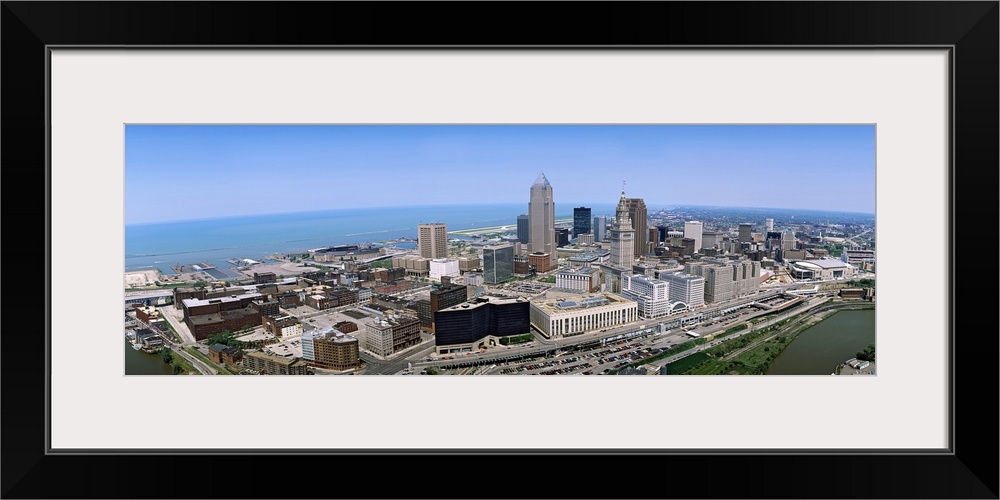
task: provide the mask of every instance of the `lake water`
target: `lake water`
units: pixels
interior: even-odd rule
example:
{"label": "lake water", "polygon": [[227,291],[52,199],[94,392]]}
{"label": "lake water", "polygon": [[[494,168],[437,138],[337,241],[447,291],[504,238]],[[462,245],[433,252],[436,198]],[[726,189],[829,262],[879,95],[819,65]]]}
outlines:
{"label": "lake water", "polygon": [[[220,268],[232,267],[225,259],[248,258],[257,260],[274,253],[289,253],[327,246],[379,242],[403,237],[416,238],[419,223],[444,222],[449,231],[501,225],[516,225],[517,215],[527,212],[527,203],[516,204],[469,206],[438,206],[348,209],[315,212],[261,215],[130,225],[125,225],[125,271],[156,268],[165,274],[172,274],[171,265],[209,262]],[[594,205],[594,213],[602,213],[614,207]],[[557,212],[558,217],[568,216]]]}
{"label": "lake water", "polygon": [[774,359],[766,373],[770,375],[828,375],[834,372],[836,366],[853,357],[871,343],[876,343],[876,322],[875,309],[869,310],[848,310],[840,311],[801,333]]}

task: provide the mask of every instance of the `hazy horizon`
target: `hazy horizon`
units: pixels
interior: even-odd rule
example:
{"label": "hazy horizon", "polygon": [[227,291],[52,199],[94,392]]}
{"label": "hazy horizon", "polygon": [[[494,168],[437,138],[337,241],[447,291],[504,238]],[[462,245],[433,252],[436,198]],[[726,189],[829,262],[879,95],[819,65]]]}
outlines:
{"label": "hazy horizon", "polygon": [[557,210],[599,200],[616,204],[624,180],[626,196],[645,199],[650,210],[680,206],[787,209],[873,214],[875,210],[875,125],[127,125],[125,133],[125,221],[127,225],[267,214],[313,212],[343,208],[523,204],[526,212],[530,185],[541,170],[552,184]]}

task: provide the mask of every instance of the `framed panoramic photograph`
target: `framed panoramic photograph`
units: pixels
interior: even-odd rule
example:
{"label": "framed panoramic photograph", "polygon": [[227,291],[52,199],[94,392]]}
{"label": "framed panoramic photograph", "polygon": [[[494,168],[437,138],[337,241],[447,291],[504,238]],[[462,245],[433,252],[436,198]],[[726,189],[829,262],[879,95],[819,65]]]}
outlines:
{"label": "framed panoramic photograph", "polygon": [[[733,39],[679,28],[646,45],[611,46],[599,39],[539,44],[410,45],[388,37],[372,46],[366,36],[316,40],[233,27],[177,32],[164,21],[184,10],[180,4],[46,4],[4,3],[4,67],[45,94],[44,107],[4,109],[8,143],[29,149],[17,159],[44,172],[45,328],[34,367],[45,386],[35,441],[4,445],[27,458],[4,470],[4,497],[79,495],[42,479],[62,469],[52,458],[157,460],[158,496],[205,496],[219,487],[182,477],[184,459],[229,477],[267,455],[337,458],[337,465],[362,470],[365,459],[444,460],[457,472],[477,473],[461,455],[497,455],[500,459],[613,460],[620,454],[651,460],[650,478],[670,482],[678,466],[723,467],[735,481],[714,491],[654,487],[641,496],[740,497],[915,496],[997,498],[996,471],[959,450],[997,451],[968,415],[990,409],[954,384],[990,364],[964,352],[995,352],[995,334],[971,348],[957,333],[983,329],[971,316],[987,293],[957,296],[956,251],[964,214],[980,222],[996,211],[996,2],[895,4],[761,4],[752,17],[770,9],[817,31],[774,38],[786,25]],[[192,4],[205,26],[238,11],[246,27],[282,16],[311,24],[319,4]],[[134,20],[130,27],[90,33],[85,21],[99,15]],[[682,17],[711,13],[714,4],[648,4]],[[81,478],[95,496],[107,496],[114,469]],[[30,372],[9,348],[20,349],[8,336],[4,374]],[[776,469],[794,474],[787,486],[774,486],[759,475]],[[236,496],[270,496],[249,480],[233,486]],[[369,6],[338,7],[341,16],[365,15]],[[372,496],[413,497],[414,492],[379,490]],[[127,496],[151,496],[130,479]],[[379,14],[394,19],[415,7],[403,6]],[[853,28],[834,32],[817,15]],[[615,498],[612,484],[586,490]],[[510,483],[495,493],[523,497]]]}
{"label": "framed panoramic photograph", "polygon": [[[125,124],[125,338],[125,374],[600,375],[637,374],[682,375],[875,375],[875,199],[876,125],[798,125],[169,125]],[[226,192],[257,193],[244,203],[206,193],[207,186],[224,186]],[[331,186],[337,197],[309,196],[302,184]],[[639,182],[626,193],[626,179],[615,201],[615,178],[623,174]],[[163,206],[164,187],[179,179],[191,179],[171,191],[169,208]],[[712,183],[700,171],[731,182]],[[527,192],[527,179],[543,164]]]}

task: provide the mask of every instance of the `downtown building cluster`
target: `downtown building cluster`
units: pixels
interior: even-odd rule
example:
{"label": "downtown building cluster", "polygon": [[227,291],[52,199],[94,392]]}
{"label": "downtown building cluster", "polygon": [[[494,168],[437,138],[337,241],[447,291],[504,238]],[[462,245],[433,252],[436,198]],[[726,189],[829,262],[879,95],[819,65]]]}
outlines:
{"label": "downtown building cluster", "polygon": [[[255,274],[253,284],[237,286],[178,287],[172,301],[192,335],[199,341],[224,333],[260,329],[264,333],[236,347],[253,350],[242,355],[233,351],[233,345],[212,344],[210,353],[214,362],[241,365],[254,374],[305,374],[319,370],[346,373],[365,367],[364,358],[387,362],[431,342],[437,355],[468,353],[507,343],[513,338],[536,334],[549,339],[570,337],[636,322],[689,314],[705,308],[754,295],[779,267],[794,279],[826,279],[852,276],[856,269],[874,268],[874,250],[845,245],[841,258],[833,259],[823,252],[831,235],[816,237],[799,227],[777,228],[771,217],[761,223],[715,224],[709,220],[664,221],[649,213],[644,199],[627,197],[623,187],[613,214],[594,214],[590,207],[573,207],[571,223],[557,223],[554,188],[541,171],[527,191],[527,213],[516,216],[516,225],[489,238],[450,240],[447,225],[438,221],[417,226],[416,249],[392,254],[353,245],[312,250],[309,257],[331,268],[281,279],[270,273]],[[349,315],[331,326],[315,327],[288,310],[304,310],[310,315],[328,311]]]}

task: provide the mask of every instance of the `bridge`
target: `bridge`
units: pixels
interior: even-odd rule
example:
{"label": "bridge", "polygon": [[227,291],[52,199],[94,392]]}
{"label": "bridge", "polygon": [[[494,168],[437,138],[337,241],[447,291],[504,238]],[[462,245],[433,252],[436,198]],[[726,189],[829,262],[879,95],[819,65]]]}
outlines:
{"label": "bridge", "polygon": [[144,304],[148,299],[153,305],[164,304],[172,300],[173,294],[173,289],[163,289],[161,290],[127,291],[125,293],[125,304]]}

